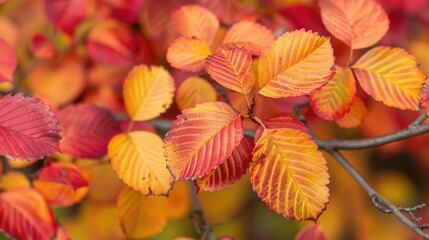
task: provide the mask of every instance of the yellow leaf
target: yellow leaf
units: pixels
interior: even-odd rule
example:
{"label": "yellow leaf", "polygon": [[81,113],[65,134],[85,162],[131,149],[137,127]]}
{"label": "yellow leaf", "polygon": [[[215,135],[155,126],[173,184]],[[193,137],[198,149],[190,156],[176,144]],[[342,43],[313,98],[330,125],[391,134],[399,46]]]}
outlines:
{"label": "yellow leaf", "polygon": [[340,127],[345,128],[354,128],[360,126],[366,113],[366,108],[364,103],[360,98],[356,96],[353,101],[349,112],[344,115],[341,119],[336,120],[336,122]]}
{"label": "yellow leaf", "polygon": [[324,85],[332,78],[335,72],[333,71],[334,61],[333,50],[328,38],[319,36],[318,34],[310,31],[300,30],[288,32],[279,37],[274,43],[264,50],[259,61],[258,71],[259,85],[261,89],[259,93],[265,96],[273,98],[292,97],[310,94]]}
{"label": "yellow leaf", "polygon": [[161,138],[157,135],[150,132],[137,131],[135,132],[125,133],[116,135],[110,142],[108,148],[108,154],[111,160],[112,167],[118,175],[127,185],[135,190],[147,195],[167,195],[172,185],[173,179],[166,167],[166,161],[164,155],[163,143]]}
{"label": "yellow leaf", "polygon": [[195,72],[197,72],[203,69],[205,60],[211,53],[209,44],[205,41],[198,39],[189,38],[185,37],[180,37],[173,42],[170,46],[167,52],[167,60],[171,65],[171,66],[181,70]]}
{"label": "yellow leaf", "polygon": [[125,187],[120,193],[117,200],[117,211],[120,221],[121,226],[125,234],[129,238],[148,238],[156,235],[162,231],[168,220],[168,202],[166,197],[160,196],[146,196],[127,187]]}
{"label": "yellow leaf", "polygon": [[170,74],[163,67],[139,65],[133,68],[127,77],[124,83],[123,91],[125,106],[129,115],[133,120],[142,121],[151,119],[157,117],[162,113],[165,112],[172,102],[175,89],[174,85],[174,81]]}
{"label": "yellow leaf", "polygon": [[217,97],[217,93],[213,86],[204,79],[199,77],[194,76],[186,79],[180,86],[177,91],[176,98],[176,102],[180,110],[196,107],[195,106],[202,103],[216,101]]}
{"label": "yellow leaf", "polygon": [[406,110],[419,110],[419,94],[426,77],[418,66],[416,59],[404,50],[399,48],[383,47],[383,46],[372,49],[364,54],[352,67],[356,77],[364,91],[370,95],[376,100],[382,102],[388,106]]}
{"label": "yellow leaf", "polygon": [[0,177],[0,189],[6,190],[9,189],[17,187],[29,187],[30,185],[30,183],[28,179],[23,173],[19,172],[11,171],[12,172],[8,172]]}
{"label": "yellow leaf", "polygon": [[329,176],[327,170],[326,161],[321,152],[317,150],[317,146],[310,135],[299,130],[288,128],[283,129],[268,129],[263,132],[261,137],[256,144],[253,154],[253,160],[258,162],[252,166],[250,171],[253,188],[261,199],[266,203],[268,207],[281,214],[287,218],[299,220],[317,220],[320,215],[325,209],[328,202],[329,190],[326,185],[329,183]]}

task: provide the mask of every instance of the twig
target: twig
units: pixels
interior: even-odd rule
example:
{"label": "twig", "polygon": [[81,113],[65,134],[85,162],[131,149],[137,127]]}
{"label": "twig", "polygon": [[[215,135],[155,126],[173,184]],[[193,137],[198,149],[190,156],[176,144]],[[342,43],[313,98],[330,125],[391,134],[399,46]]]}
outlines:
{"label": "twig", "polygon": [[3,169],[3,173],[7,173],[10,169],[10,166],[7,158],[3,156],[0,156],[0,162],[2,165]]}
{"label": "twig", "polygon": [[405,216],[402,212],[408,212],[412,216],[413,220],[419,219],[414,216],[412,212],[422,208],[425,205],[418,205],[414,207],[408,208],[401,208],[391,203],[382,196],[371,187],[357,171],[347,160],[341,153],[336,150],[330,150],[329,152],[355,179],[364,189],[372,200],[374,206],[381,211],[385,213],[392,213],[399,220],[415,232],[424,238],[429,240],[429,233],[424,232],[421,226],[425,226],[423,225],[418,226]]}
{"label": "twig", "polygon": [[191,215],[191,219],[192,219],[196,230],[200,240],[215,240],[216,238],[212,230],[210,223],[209,223],[204,211],[203,210],[200,202],[197,196],[197,190],[195,185],[193,181],[189,179],[189,184],[191,188],[191,196],[193,204],[193,211]]}

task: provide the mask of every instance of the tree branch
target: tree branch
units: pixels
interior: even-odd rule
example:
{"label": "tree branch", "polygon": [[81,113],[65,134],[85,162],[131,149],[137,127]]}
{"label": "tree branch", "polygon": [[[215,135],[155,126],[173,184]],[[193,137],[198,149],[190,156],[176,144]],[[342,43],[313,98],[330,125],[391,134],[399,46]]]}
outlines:
{"label": "tree branch", "polygon": [[425,204],[423,204],[408,208],[404,208],[398,207],[387,200],[372,188],[357,171],[338,150],[330,150],[329,153],[336,159],[365,190],[371,199],[374,206],[381,211],[385,213],[391,213],[404,224],[418,234],[424,238],[429,240],[429,233],[424,232],[422,227],[427,225],[422,225],[418,226],[403,214],[403,212],[409,213],[414,221],[417,222],[421,220],[421,218],[416,218],[413,213],[418,210],[425,206]]}
{"label": "tree branch", "polygon": [[191,196],[194,208],[192,213],[191,214],[191,218],[194,224],[195,228],[200,240],[205,240],[203,239],[211,240],[215,240],[216,238],[213,232],[212,233],[212,228],[203,210],[200,202],[197,195],[197,190],[195,185],[193,181],[189,179],[189,183],[191,190]]}

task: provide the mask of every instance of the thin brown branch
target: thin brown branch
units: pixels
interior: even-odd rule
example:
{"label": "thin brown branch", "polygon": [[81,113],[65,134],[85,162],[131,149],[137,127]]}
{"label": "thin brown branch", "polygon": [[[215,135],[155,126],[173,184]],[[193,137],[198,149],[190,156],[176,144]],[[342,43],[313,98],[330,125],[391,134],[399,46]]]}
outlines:
{"label": "thin brown branch", "polygon": [[195,228],[200,240],[215,240],[216,238],[213,232],[212,233],[212,228],[207,218],[199,200],[197,194],[197,190],[195,185],[193,181],[189,179],[189,183],[191,190],[191,196],[193,204],[193,210],[191,214],[191,218],[194,224]]}

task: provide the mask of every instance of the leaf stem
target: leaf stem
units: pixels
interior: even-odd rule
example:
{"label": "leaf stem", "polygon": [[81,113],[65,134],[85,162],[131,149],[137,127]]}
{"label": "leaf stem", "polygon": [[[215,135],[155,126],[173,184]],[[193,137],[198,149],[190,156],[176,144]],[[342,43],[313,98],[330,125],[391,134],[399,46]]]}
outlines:
{"label": "leaf stem", "polygon": [[192,218],[197,233],[199,237],[199,239],[204,240],[204,239],[211,240],[215,240],[216,238],[213,232],[212,233],[212,228],[202,207],[197,195],[197,190],[195,185],[193,181],[189,180],[188,182],[190,186],[192,202],[193,202],[193,211],[191,215],[191,220]]}

